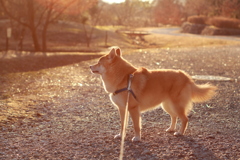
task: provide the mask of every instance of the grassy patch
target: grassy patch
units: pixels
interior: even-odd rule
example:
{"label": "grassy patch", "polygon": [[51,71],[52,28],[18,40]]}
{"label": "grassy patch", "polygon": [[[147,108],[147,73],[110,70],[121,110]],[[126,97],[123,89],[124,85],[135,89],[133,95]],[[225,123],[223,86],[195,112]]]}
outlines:
{"label": "grassy patch", "polygon": [[175,48],[188,47],[207,46],[211,46],[228,45],[235,45],[240,44],[240,42],[233,41],[229,40],[223,40],[206,38],[202,37],[179,36],[167,35],[163,35],[158,34],[154,35],[148,35],[143,38],[149,43],[150,47],[153,46],[151,47],[169,48]]}

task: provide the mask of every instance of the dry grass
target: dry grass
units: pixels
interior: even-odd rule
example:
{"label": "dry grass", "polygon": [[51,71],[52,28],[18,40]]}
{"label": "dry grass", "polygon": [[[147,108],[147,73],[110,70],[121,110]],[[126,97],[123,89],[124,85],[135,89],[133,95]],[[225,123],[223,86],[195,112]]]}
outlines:
{"label": "dry grass", "polygon": [[154,47],[163,48],[177,48],[188,47],[207,46],[211,46],[230,45],[235,45],[240,44],[240,42],[228,40],[223,40],[206,38],[202,37],[186,36],[182,36],[164,35],[157,34],[155,35],[148,35],[143,38],[150,44],[150,48],[152,45],[153,49]]}

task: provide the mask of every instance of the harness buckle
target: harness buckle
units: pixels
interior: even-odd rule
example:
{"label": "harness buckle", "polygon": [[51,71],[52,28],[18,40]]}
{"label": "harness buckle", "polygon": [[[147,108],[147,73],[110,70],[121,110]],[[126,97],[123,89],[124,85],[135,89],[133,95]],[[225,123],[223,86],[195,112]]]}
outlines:
{"label": "harness buckle", "polygon": [[135,75],[131,74],[129,76],[128,84],[126,88],[123,88],[118,90],[111,94],[115,95],[121,92],[126,91],[130,92],[135,99],[137,100],[137,98],[133,91],[132,91],[131,87],[132,79],[134,76]]}
{"label": "harness buckle", "polygon": [[130,74],[129,77],[127,90],[130,91],[131,89],[131,85],[132,79],[134,75],[132,74]]}

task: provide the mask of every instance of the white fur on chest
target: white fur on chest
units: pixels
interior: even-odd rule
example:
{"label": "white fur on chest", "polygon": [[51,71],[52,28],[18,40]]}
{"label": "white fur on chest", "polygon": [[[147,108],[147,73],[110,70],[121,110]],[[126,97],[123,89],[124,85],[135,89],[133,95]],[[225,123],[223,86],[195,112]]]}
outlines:
{"label": "white fur on chest", "polygon": [[115,92],[115,87],[112,87],[114,86],[106,81],[104,81],[104,77],[101,77],[101,78],[103,85],[104,88],[107,93],[111,93]]}
{"label": "white fur on chest", "polygon": [[119,108],[125,108],[126,106],[126,100],[121,97],[123,96],[110,94],[109,96],[111,101],[112,101],[113,105],[114,104]]}

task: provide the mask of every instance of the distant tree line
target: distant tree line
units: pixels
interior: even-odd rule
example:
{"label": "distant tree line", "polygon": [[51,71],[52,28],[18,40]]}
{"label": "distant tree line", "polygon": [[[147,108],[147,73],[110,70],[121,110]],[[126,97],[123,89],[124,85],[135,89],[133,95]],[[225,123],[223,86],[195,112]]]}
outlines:
{"label": "distant tree line", "polygon": [[[159,24],[181,25],[188,17],[193,15],[216,16],[220,16],[240,19],[240,0],[161,0],[155,0],[151,3],[147,1],[135,0],[126,0],[125,2],[118,4],[109,4],[99,0],[10,0],[0,0],[0,19],[5,18],[11,19],[18,26],[22,26],[28,30],[31,34],[34,47],[36,51],[47,51],[47,34],[49,25],[57,21],[72,21],[83,24],[85,30],[87,42],[90,43],[91,39],[91,35],[95,26],[100,25],[119,25],[136,27],[151,26],[155,26]],[[92,26],[90,30],[85,26]]]}
{"label": "distant tree line", "polygon": [[[34,47],[35,51],[41,51],[45,52],[47,49],[47,42],[46,37],[48,28],[50,24],[62,18],[63,14],[80,14],[91,7],[91,6],[97,2],[97,0],[10,0],[12,1],[6,0],[0,0],[0,7],[1,15],[9,18],[17,24],[17,26],[23,26],[29,30],[31,34]],[[40,44],[39,40],[43,41]]]}
{"label": "distant tree line", "polygon": [[182,24],[182,22],[186,20],[187,17],[194,15],[202,15],[211,17],[216,16],[217,16],[240,19],[240,0],[188,0],[184,1],[178,0],[155,0],[154,3],[156,4],[154,8],[154,16],[157,23],[168,24],[178,25]]}

